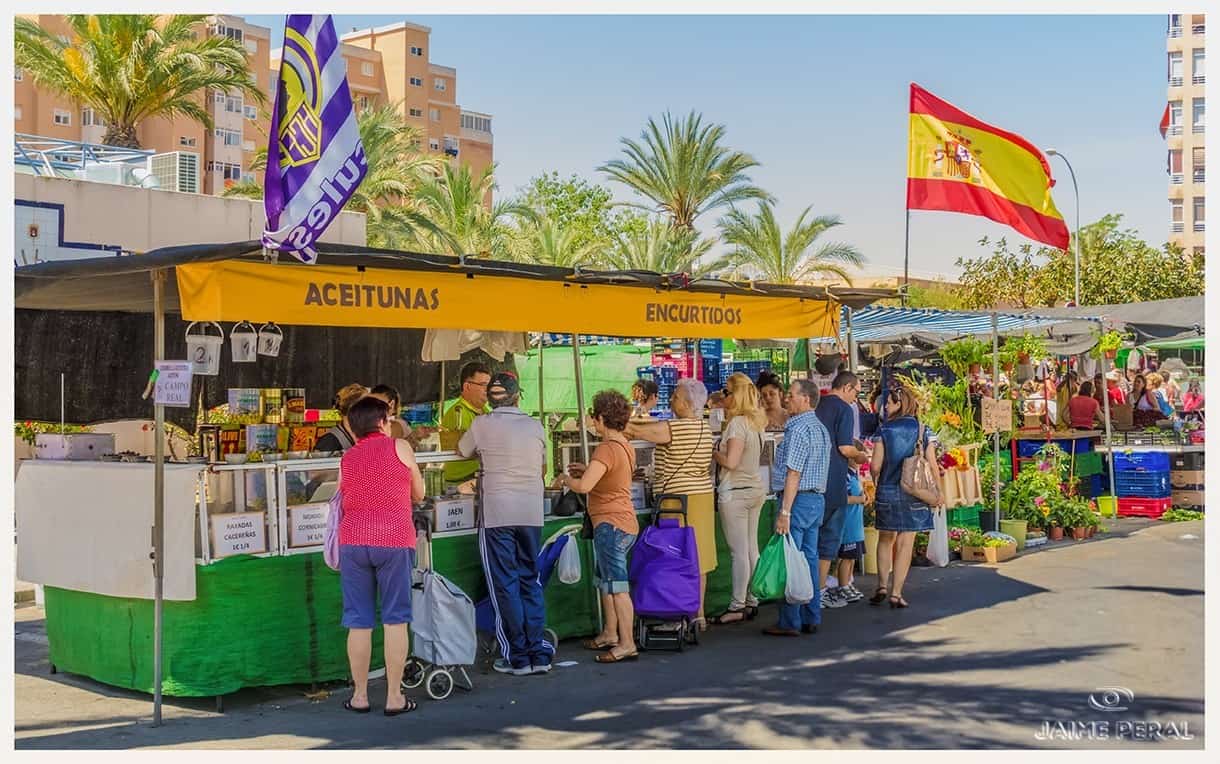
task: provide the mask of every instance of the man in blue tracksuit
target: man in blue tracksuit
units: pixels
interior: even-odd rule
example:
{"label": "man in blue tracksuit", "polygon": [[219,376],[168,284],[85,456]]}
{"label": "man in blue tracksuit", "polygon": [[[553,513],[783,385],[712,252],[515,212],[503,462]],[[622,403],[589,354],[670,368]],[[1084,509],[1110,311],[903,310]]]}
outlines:
{"label": "man in blue tracksuit", "polygon": [[545,609],[537,562],[541,541],[546,444],[542,425],[519,409],[519,382],[511,373],[498,373],[488,382],[487,393],[491,411],[475,419],[456,447],[463,457],[479,456],[481,463],[480,494],[482,512],[479,533],[480,549],[489,592],[496,618],[496,634],[502,657],[493,664],[495,671],[515,675],[549,672],[554,648],[544,639]]}
{"label": "man in blue tracksuit", "polygon": [[762,630],[765,635],[793,637],[816,633],[821,620],[821,602],[818,589],[819,535],[823,520],[831,444],[830,435],[814,411],[819,400],[819,390],[811,380],[799,379],[792,382],[788,396],[787,406],[790,416],[785,428],[785,435],[777,449],[772,471],[772,488],[780,494],[781,500],[775,531],[780,534],[788,533],[809,564],[815,594],[809,603],[800,606],[781,602],[778,625]]}

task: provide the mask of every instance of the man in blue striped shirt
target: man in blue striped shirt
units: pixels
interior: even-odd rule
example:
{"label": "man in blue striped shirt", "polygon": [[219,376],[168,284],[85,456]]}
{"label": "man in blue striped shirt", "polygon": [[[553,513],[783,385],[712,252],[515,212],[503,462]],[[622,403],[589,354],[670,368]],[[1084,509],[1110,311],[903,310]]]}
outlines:
{"label": "man in blue striped shirt", "polygon": [[798,605],[783,603],[780,608],[779,625],[764,629],[764,634],[775,636],[796,636],[815,633],[821,619],[820,594],[818,590],[818,538],[825,506],[825,492],[831,454],[830,435],[814,411],[819,398],[817,386],[811,380],[793,380],[787,398],[787,409],[790,415],[783,439],[777,449],[772,472],[772,489],[781,494],[781,506],[776,522],[776,533],[789,534],[809,564],[814,586],[814,597],[809,603]]}

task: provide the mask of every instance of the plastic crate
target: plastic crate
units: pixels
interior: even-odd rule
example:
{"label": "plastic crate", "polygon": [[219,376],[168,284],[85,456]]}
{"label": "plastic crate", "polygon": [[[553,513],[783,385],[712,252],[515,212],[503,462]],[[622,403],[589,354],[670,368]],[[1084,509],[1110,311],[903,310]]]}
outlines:
{"label": "plastic crate", "polygon": [[1117,496],[1124,497],[1165,498],[1171,495],[1170,473],[1166,472],[1118,472],[1115,476],[1115,484]]}
{"label": "plastic crate", "polygon": [[1117,512],[1119,517],[1139,517],[1158,518],[1171,508],[1172,498],[1119,497],[1117,501]]}
{"label": "plastic crate", "polygon": [[1115,451],[1113,455],[1113,465],[1116,473],[1129,472],[1167,472],[1171,469],[1169,453],[1164,452],[1129,452]]}
{"label": "plastic crate", "polygon": [[1054,440],[1050,441],[1040,440],[1017,440],[1019,458],[1028,458],[1036,456],[1039,450],[1049,444],[1055,444],[1068,455],[1073,454],[1073,444],[1075,444],[1075,452],[1077,456],[1094,451],[1092,441],[1085,439],[1077,439],[1073,440]]}
{"label": "plastic crate", "polygon": [[948,527],[966,527],[980,529],[979,517],[980,505],[962,507],[946,510],[946,518]]}
{"label": "plastic crate", "polygon": [[1192,452],[1172,455],[1172,460],[1171,469],[1185,471],[1201,470],[1205,469],[1204,453],[1200,452]]}
{"label": "plastic crate", "polygon": [[1074,465],[1074,474],[1079,477],[1089,477],[1101,473],[1103,469],[1103,459],[1102,454],[1094,452],[1087,453],[1079,453],[1075,456]]}

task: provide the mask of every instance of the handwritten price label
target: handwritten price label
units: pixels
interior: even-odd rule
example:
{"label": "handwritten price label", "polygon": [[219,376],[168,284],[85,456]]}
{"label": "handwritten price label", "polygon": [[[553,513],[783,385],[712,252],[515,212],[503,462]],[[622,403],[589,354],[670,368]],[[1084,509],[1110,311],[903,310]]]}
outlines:
{"label": "handwritten price label", "polygon": [[165,406],[189,408],[191,406],[192,374],[193,364],[189,361],[156,361],[155,366],[157,374],[154,391],[154,399],[156,404]]}

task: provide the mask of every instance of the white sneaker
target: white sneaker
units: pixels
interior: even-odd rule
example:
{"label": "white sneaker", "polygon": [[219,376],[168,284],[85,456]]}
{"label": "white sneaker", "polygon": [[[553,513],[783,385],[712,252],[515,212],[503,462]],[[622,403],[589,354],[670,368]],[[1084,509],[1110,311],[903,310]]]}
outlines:
{"label": "white sneaker", "polygon": [[823,590],[821,598],[821,608],[840,608],[844,607],[848,604],[838,589],[828,589]]}
{"label": "white sneaker", "polygon": [[846,602],[850,604],[864,599],[865,595],[856,588],[853,583],[847,586],[842,588],[841,592]]}
{"label": "white sneaker", "polygon": [[503,658],[495,659],[492,667],[496,672],[518,676],[528,675],[532,673],[532,669],[529,665],[518,668],[513,667],[510,662]]}

